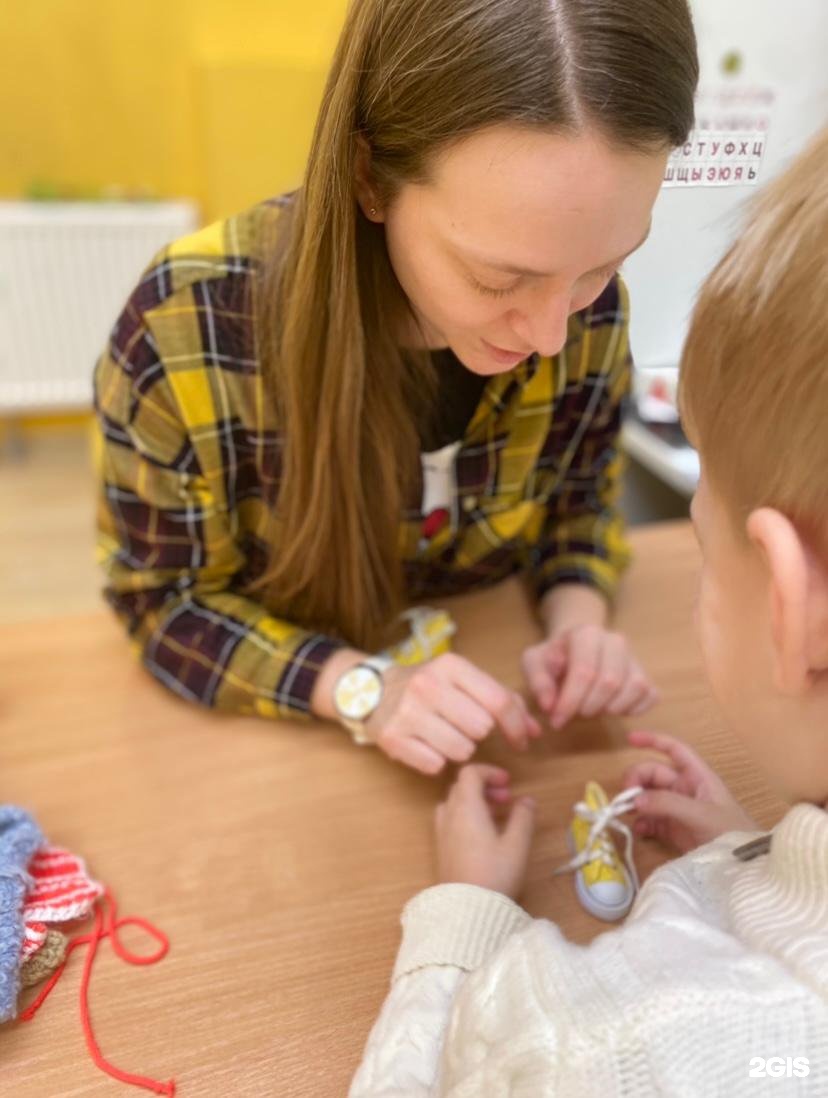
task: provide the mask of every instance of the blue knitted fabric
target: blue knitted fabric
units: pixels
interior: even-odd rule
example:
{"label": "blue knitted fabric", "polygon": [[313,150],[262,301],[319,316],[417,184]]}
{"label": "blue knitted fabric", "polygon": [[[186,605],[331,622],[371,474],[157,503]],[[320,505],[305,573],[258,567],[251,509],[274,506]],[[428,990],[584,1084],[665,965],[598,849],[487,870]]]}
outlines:
{"label": "blue knitted fabric", "polygon": [[15,1016],[19,984],[21,950],[25,931],[23,916],[23,905],[30,879],[25,870],[32,856],[45,840],[31,816],[22,809],[11,806],[0,806],[0,1024]]}

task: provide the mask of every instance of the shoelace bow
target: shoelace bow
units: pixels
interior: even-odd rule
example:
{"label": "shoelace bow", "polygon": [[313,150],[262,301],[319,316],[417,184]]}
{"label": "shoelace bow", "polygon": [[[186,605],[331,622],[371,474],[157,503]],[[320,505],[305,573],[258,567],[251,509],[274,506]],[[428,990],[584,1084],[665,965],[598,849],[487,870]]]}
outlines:
{"label": "shoelace bow", "polygon": [[618,817],[630,811],[633,807],[635,800],[643,791],[643,787],[635,786],[621,792],[606,805],[597,810],[592,809],[583,801],[578,801],[574,807],[575,816],[592,823],[584,848],[565,864],[555,869],[553,875],[576,870],[598,858],[605,864],[612,865],[617,853],[607,831],[614,830],[624,838],[624,862],[631,879],[634,891],[638,892],[639,882],[632,856],[633,840],[631,831]]}

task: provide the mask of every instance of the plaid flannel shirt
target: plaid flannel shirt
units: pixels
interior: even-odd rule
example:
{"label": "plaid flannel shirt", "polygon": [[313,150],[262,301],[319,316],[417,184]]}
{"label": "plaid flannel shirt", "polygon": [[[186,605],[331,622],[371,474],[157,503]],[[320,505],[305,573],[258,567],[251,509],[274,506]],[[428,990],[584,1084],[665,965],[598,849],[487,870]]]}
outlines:
{"label": "plaid flannel shirt", "polygon": [[[279,474],[280,432],[266,401],[256,358],[248,292],[263,218],[278,216],[278,199],[173,242],[154,258],[120,314],[94,375],[99,481],[98,556],[107,576],[105,595],[126,626],[143,663],[155,677],[183,698],[227,711],[275,717],[308,714],[313,684],[324,661],[345,642],[276,618],[242,589],[263,571],[268,555],[263,535]],[[412,601],[479,587],[522,569],[538,599],[557,583],[584,582],[611,596],[628,553],[615,503],[621,462],[616,448],[621,404],[630,380],[626,290],[617,276],[592,306],[571,318],[566,346],[554,359],[534,356],[513,370],[490,379],[467,429],[455,464],[456,490],[449,522],[424,545],[420,499],[409,500],[400,517],[400,544],[408,595]]]}

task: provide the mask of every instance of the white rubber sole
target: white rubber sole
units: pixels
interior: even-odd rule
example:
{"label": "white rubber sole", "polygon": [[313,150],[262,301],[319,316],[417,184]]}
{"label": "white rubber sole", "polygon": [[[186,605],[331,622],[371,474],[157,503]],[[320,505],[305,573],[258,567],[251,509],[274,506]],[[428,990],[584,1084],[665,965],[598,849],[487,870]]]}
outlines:
{"label": "white rubber sole", "polygon": [[[575,870],[575,890],[581,905],[593,916],[604,921],[614,922],[622,918],[629,912],[635,898],[635,893],[626,867],[621,863],[622,870],[628,891],[628,898],[618,905],[601,904],[591,893],[583,878],[583,869]],[[570,829],[567,829],[567,845],[573,857],[576,852],[575,843]]]}

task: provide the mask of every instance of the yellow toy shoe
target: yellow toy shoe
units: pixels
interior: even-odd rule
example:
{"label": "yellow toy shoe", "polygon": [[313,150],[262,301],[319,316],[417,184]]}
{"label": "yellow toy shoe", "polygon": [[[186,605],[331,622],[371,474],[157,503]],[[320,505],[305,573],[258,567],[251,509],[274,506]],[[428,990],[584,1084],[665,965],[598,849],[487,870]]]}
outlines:
{"label": "yellow toy shoe", "polygon": [[[567,833],[568,845],[573,855],[569,862],[555,870],[555,874],[575,870],[575,891],[583,907],[597,918],[614,922],[628,913],[640,885],[632,858],[633,842],[631,830],[617,818],[630,811],[636,798],[642,791],[641,787],[626,789],[611,801],[597,781],[589,781],[586,786],[584,800],[574,805],[574,816]],[[615,831],[624,837],[625,843],[624,858],[620,858],[609,831]]]}

